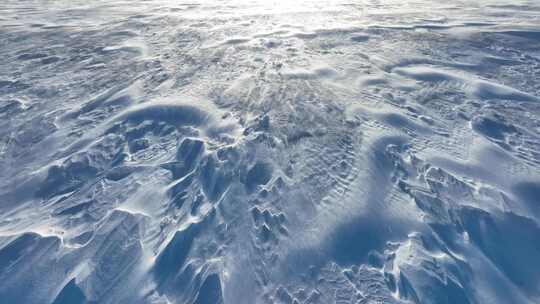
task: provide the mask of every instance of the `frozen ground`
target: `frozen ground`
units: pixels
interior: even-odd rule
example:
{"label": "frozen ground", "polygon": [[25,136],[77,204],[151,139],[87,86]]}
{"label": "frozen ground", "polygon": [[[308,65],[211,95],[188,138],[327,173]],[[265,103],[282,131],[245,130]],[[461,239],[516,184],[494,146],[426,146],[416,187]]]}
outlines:
{"label": "frozen ground", "polygon": [[0,11],[0,303],[193,303],[197,304],[316,303],[427,303],[440,304],[483,303],[540,303],[540,3],[536,1],[335,0],[321,1],[190,1],[39,1],[1,0]]}

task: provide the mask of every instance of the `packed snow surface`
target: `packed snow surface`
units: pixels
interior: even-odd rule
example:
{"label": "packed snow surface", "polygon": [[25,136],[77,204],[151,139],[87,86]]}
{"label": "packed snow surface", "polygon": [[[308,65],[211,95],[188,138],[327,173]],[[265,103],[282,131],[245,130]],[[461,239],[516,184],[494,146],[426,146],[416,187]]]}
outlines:
{"label": "packed snow surface", "polygon": [[0,304],[35,304],[127,303],[250,304],[264,303],[309,304],[350,303],[500,304],[540,303],[540,1],[333,0],[272,1],[76,0],[1,0],[0,11]]}

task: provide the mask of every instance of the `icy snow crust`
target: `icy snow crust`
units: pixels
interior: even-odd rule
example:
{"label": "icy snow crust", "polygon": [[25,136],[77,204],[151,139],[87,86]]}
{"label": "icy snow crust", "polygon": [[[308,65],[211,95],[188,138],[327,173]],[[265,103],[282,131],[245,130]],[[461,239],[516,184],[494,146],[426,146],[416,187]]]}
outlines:
{"label": "icy snow crust", "polygon": [[311,303],[413,303],[454,304],[479,303],[540,303],[540,4],[536,1],[411,1],[407,0],[313,1],[38,1],[2,0],[0,6],[0,303],[194,303],[198,304]]}

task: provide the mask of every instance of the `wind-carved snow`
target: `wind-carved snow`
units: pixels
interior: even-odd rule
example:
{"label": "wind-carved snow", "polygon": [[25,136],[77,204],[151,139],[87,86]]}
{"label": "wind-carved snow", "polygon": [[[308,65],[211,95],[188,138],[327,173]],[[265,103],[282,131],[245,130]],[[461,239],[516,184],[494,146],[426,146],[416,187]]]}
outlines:
{"label": "wind-carved snow", "polygon": [[540,7],[532,1],[396,1],[172,1],[4,1],[0,6],[0,303],[288,303],[449,303],[540,303]]}

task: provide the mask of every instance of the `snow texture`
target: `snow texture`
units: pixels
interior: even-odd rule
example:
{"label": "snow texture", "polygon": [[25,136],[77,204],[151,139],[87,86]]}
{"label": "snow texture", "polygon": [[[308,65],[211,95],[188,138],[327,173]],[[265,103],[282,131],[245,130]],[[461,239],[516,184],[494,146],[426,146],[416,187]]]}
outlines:
{"label": "snow texture", "polygon": [[399,304],[540,303],[540,5],[539,1],[333,0],[242,0],[206,1],[138,0],[2,0],[0,8],[0,304],[178,303],[201,304]]}

